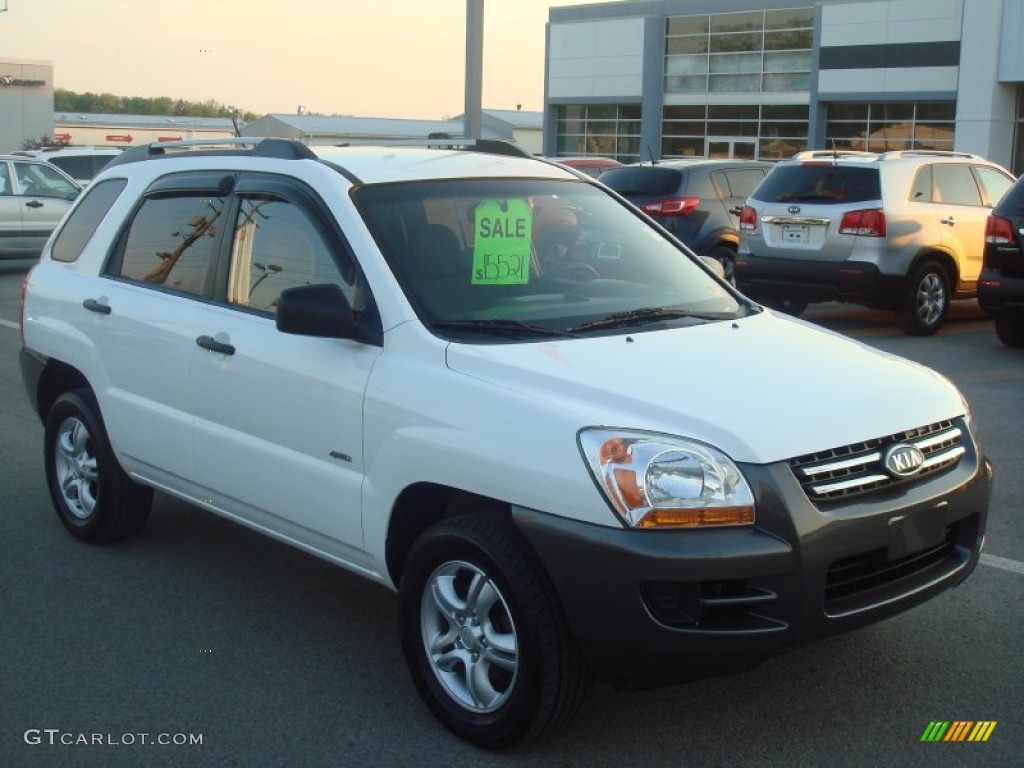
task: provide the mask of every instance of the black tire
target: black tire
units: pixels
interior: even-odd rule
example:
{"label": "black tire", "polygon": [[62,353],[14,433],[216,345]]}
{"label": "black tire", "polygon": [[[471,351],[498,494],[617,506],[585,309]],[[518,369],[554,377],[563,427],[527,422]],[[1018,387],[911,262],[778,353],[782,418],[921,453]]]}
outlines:
{"label": "black tire", "polygon": [[498,750],[566,724],[578,713],[591,679],[570,634],[553,588],[536,557],[505,514],[491,509],[442,520],[423,534],[411,551],[400,584],[400,630],[406,662],[414,682],[430,710],[449,730],[479,747]]}
{"label": "black tire", "polygon": [[44,461],[48,487],[57,515],[70,533],[81,540],[92,543],[105,543],[125,538],[139,532],[148,520],[152,501],[152,489],[132,481],[121,468],[110,446],[97,404],[91,392],[85,389],[66,393],[57,398],[47,414],[44,444]]}
{"label": "black tire", "polygon": [[736,254],[734,250],[725,246],[716,246],[708,251],[706,255],[717,260],[722,266],[724,274],[724,279],[732,285],[736,286],[735,277],[735,260]]}
{"label": "black tire", "polygon": [[1024,346],[1024,313],[1006,312],[995,315],[995,329],[998,337],[1003,344],[1010,347],[1020,347]]}
{"label": "black tire", "polygon": [[926,260],[915,268],[907,285],[902,304],[897,311],[897,319],[902,329],[909,335],[927,336],[935,334],[945,321],[949,311],[950,299],[950,282],[945,270],[936,261]]}

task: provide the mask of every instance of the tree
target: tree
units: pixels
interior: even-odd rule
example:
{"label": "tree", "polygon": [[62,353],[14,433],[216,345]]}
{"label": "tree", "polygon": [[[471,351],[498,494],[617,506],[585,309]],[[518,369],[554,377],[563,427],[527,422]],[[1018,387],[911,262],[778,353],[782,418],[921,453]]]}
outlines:
{"label": "tree", "polygon": [[54,147],[59,148],[67,146],[69,140],[62,138],[59,139],[47,134],[39,138],[30,137],[23,140],[21,146],[21,150],[34,150]]}

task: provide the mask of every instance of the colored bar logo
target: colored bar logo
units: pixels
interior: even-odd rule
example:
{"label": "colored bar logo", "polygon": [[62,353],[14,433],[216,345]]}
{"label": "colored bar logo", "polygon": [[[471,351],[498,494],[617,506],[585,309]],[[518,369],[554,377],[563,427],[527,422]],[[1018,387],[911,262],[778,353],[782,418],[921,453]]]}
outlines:
{"label": "colored bar logo", "polygon": [[974,742],[988,741],[998,721],[931,721],[922,735],[920,741],[925,742],[936,742],[940,741],[957,742],[969,741]]}

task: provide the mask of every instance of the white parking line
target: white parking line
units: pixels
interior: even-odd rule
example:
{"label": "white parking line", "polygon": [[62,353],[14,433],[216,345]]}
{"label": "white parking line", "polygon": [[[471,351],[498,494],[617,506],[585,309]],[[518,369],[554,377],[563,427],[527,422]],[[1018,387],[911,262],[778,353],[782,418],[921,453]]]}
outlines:
{"label": "white parking line", "polygon": [[17,323],[1,319],[0,320],[0,325],[14,329],[19,331],[20,327],[18,323]]}
{"label": "white parking line", "polygon": [[982,553],[978,561],[984,565],[1024,575],[1024,563],[1010,559]]}

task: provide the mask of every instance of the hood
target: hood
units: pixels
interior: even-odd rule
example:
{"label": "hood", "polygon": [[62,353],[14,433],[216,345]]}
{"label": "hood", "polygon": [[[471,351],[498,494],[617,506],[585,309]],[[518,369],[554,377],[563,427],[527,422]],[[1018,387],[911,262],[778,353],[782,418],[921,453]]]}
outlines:
{"label": "hood", "polygon": [[692,438],[717,447],[739,462],[768,463],[896,433],[964,414],[964,404],[956,388],[941,375],[929,369],[801,321],[767,311],[749,318],[674,329],[550,342],[490,345],[450,344],[447,364],[455,371],[538,400],[544,398],[583,426],[606,426],[653,431]]}

